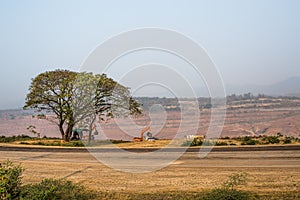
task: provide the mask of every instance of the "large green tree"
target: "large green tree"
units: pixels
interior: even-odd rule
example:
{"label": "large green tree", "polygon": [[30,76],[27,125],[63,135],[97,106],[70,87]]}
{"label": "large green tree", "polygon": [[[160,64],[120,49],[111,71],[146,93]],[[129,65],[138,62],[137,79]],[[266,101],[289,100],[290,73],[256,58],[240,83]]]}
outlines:
{"label": "large green tree", "polygon": [[48,114],[55,117],[50,119],[57,124],[63,140],[69,141],[71,137],[73,128],[77,125],[84,126],[89,129],[91,134],[92,126],[98,116],[100,120],[106,120],[113,117],[127,116],[141,113],[140,104],[131,96],[129,88],[126,87],[109,78],[104,74],[96,74],[81,72],[81,73],[64,70],[57,70],[53,71],[48,71],[40,74],[32,80],[26,99],[24,109],[33,109],[44,114]]}

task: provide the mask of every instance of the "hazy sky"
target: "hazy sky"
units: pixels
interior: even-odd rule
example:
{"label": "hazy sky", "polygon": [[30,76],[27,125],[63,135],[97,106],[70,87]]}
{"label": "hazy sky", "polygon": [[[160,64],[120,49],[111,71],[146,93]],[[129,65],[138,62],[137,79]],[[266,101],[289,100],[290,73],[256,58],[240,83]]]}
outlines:
{"label": "hazy sky", "polygon": [[300,11],[300,1],[251,0],[247,1],[237,0],[233,1],[227,0],[218,1],[160,0],[144,1],[140,0],[116,1],[76,1],[72,0],[26,1],[0,0],[0,53],[1,57],[0,62],[1,69],[0,82],[1,99],[0,104],[0,109],[22,107],[31,79],[42,71],[58,68],[77,70],[84,60],[95,47],[108,38],[121,32],[141,27],[158,27],[172,29],[183,33],[192,38],[205,48],[218,67],[226,85],[263,84],[269,84],[280,81],[292,76],[300,76]]}

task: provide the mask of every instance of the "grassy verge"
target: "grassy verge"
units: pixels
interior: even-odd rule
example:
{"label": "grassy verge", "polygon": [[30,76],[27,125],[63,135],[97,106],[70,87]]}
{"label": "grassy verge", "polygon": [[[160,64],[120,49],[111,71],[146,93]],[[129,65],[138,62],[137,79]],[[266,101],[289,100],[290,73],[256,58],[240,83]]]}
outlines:
{"label": "grassy verge", "polygon": [[12,136],[8,137],[4,136],[0,136],[0,143],[9,143],[27,145],[34,145],[49,146],[53,146],[74,147],[95,146],[99,146],[113,144],[118,144],[129,143],[129,141],[117,140],[103,140],[91,141],[89,145],[87,141],[81,141],[79,140],[66,142],[58,138],[51,138],[45,137],[41,138],[31,137],[27,135],[20,135],[16,136]]}
{"label": "grassy verge", "polygon": [[231,138],[229,137],[225,137],[218,139],[205,139],[202,137],[195,137],[191,139],[187,139],[187,140],[183,142],[182,146],[233,146],[254,145],[271,145],[278,144],[282,145],[289,144],[300,144],[300,138],[296,137],[284,136],[282,134],[278,133],[276,135],[272,135],[266,136],[267,135],[253,136],[235,137]]}
{"label": "grassy verge", "polygon": [[[142,147],[155,147],[160,148],[168,145],[172,140],[162,140],[137,142],[118,140],[94,140],[89,143],[86,141],[74,141],[66,142],[58,138],[54,138],[42,137],[44,138],[31,137],[27,135],[20,135],[18,136],[12,136],[10,137],[0,136],[0,143],[8,143],[28,145],[56,146],[69,147],[83,147],[85,146],[94,147],[115,144],[122,148],[131,147],[141,148]],[[175,146],[211,146],[229,146],[260,145],[277,145],[296,144],[300,144],[300,138],[285,136],[279,134],[272,136],[265,136],[263,135],[259,136],[255,136],[233,137],[234,138],[225,137],[218,139],[205,139],[202,137],[196,137],[192,139],[184,140],[179,140]]]}

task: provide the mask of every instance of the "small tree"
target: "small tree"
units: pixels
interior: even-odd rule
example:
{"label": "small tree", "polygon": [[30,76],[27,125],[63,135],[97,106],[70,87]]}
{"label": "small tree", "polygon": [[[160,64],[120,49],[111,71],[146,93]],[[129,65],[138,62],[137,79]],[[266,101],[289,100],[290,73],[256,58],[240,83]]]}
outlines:
{"label": "small tree", "polygon": [[41,135],[40,132],[37,131],[35,126],[31,125],[27,127],[27,130],[35,135],[37,135],[37,136],[39,139]]}
{"label": "small tree", "polygon": [[248,174],[244,172],[240,173],[234,173],[229,176],[228,180],[224,182],[223,187],[226,189],[233,190],[238,186],[242,185],[246,185],[247,181],[247,176]]}

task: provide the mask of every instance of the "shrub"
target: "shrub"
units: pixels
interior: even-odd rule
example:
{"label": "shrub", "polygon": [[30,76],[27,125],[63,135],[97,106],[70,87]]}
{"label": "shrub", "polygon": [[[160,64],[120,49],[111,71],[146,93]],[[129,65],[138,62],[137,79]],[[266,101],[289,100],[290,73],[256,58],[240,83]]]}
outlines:
{"label": "shrub", "polygon": [[286,137],[283,142],[284,144],[288,144],[292,143],[292,139],[290,137]]}
{"label": "shrub", "polygon": [[243,172],[241,173],[235,173],[230,175],[228,179],[228,180],[223,183],[223,188],[230,190],[235,190],[235,188],[241,185],[246,185],[247,181],[247,173]]}
{"label": "shrub", "polygon": [[45,143],[40,141],[39,142],[35,142],[31,144],[33,145],[45,145]]}
{"label": "shrub", "polygon": [[78,200],[95,199],[95,193],[87,190],[82,186],[78,184],[75,184],[70,181],[65,180],[61,179],[45,179],[41,182],[36,184],[32,184],[21,186],[21,176],[24,169],[19,165],[15,165],[9,160],[3,163],[0,163],[0,200],[11,200],[15,199],[30,200],[41,200],[64,199],[74,199]]}
{"label": "shrub", "polygon": [[228,136],[224,136],[226,137],[222,137],[221,139],[230,139],[230,137]]}
{"label": "shrub", "polygon": [[260,141],[251,139],[246,141],[245,141],[240,144],[242,145],[255,145],[259,143],[259,142]]}
{"label": "shrub", "polygon": [[18,144],[26,144],[26,145],[30,143],[26,142],[23,141]]}
{"label": "shrub", "polygon": [[252,137],[248,136],[246,136],[242,138],[241,141],[242,141],[241,145],[255,145],[259,143],[259,141],[257,140],[252,139]]}
{"label": "shrub", "polygon": [[236,190],[218,189],[213,189],[205,195],[203,199],[206,200],[247,200],[251,199],[250,196],[250,194],[248,192]]}
{"label": "shrub", "polygon": [[205,146],[212,146],[216,145],[216,142],[212,140],[204,140],[202,145]]}
{"label": "shrub", "polygon": [[22,191],[20,197],[25,200],[42,200],[63,199],[74,199],[79,200],[94,199],[96,195],[92,192],[87,190],[82,186],[78,184],[75,184],[70,181],[65,180],[61,179],[45,179],[41,182],[36,184],[31,184],[23,186]]}
{"label": "shrub", "polygon": [[202,146],[200,145],[204,144],[202,140],[197,138],[192,139],[194,140],[187,140],[181,145],[184,146]]}
{"label": "shrub", "polygon": [[247,183],[247,173],[241,172],[243,173],[235,173],[230,175],[227,181],[224,182],[221,188],[217,188],[210,191],[206,193],[203,199],[206,200],[244,200],[255,199],[259,199],[258,195],[254,193],[246,192],[248,191],[242,191],[235,189],[239,186],[248,184]]}
{"label": "shrub", "polygon": [[11,136],[7,137],[3,136],[0,137],[0,143],[8,143],[16,141],[28,140],[32,138],[31,137],[27,135],[22,134],[22,135],[15,136]]}
{"label": "shrub", "polygon": [[83,142],[79,141],[70,141],[72,142],[62,143],[62,146],[75,147],[83,147],[84,146]]}
{"label": "shrub", "polygon": [[220,146],[229,145],[225,142],[217,142],[213,140],[202,140],[198,138],[194,138],[193,140],[187,140],[181,145],[184,146],[202,146],[200,145],[205,146],[212,146],[217,145],[215,146]]}
{"label": "shrub", "polygon": [[10,161],[8,160],[3,163],[0,163],[0,180],[1,178],[0,187],[0,199],[6,200],[7,199],[14,199],[18,197],[20,193],[21,183],[21,175],[23,171],[23,168],[19,165],[15,165]]}
{"label": "shrub", "polygon": [[224,141],[220,141],[216,143],[216,146],[227,146],[228,144],[228,143]]}
{"label": "shrub", "polygon": [[268,136],[267,139],[269,143],[274,144],[280,143],[280,141],[278,137],[276,136]]}
{"label": "shrub", "polygon": [[128,143],[130,143],[130,141],[116,140],[111,140],[109,141],[113,144],[115,144]]}
{"label": "shrub", "polygon": [[242,139],[244,142],[252,140],[251,139],[251,137],[250,136],[246,136],[243,138]]}
{"label": "shrub", "polygon": [[283,136],[279,131],[277,134],[277,137],[283,137]]}

